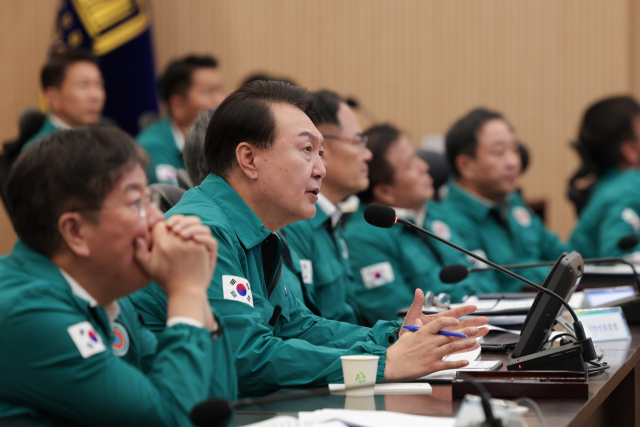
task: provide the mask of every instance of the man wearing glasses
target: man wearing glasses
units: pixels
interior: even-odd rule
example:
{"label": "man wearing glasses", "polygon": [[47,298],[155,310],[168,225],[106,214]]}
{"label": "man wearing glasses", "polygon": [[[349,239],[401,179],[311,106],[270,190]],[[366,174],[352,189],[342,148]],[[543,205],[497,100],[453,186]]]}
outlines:
{"label": "man wearing glasses", "polygon": [[346,199],[366,189],[369,184],[367,163],[372,157],[372,153],[366,146],[366,136],[362,136],[362,129],[355,114],[337,93],[325,90],[313,93],[313,108],[308,115],[325,140],[323,159],[326,172],[318,198],[316,215],[312,219],[292,224],[282,230],[287,242],[301,258],[301,267],[303,279],[323,317],[330,319],[362,325],[362,317],[354,301],[353,287],[350,283],[353,279],[349,263],[349,251],[342,236],[345,211],[356,210],[348,203],[344,203]]}
{"label": "man wearing glasses", "polygon": [[[223,333],[207,302],[207,289],[216,265],[217,243],[198,218],[178,215],[164,221],[156,200],[147,193],[144,166],[148,161],[142,148],[124,132],[115,128],[90,128],[55,132],[24,152],[13,167],[7,185],[10,217],[19,238],[11,254],[0,258],[0,341],[0,365],[6,367],[0,376],[0,425],[190,426],[189,413],[193,406],[211,396],[236,399],[237,383],[229,336]],[[144,328],[130,301],[124,297],[154,280],[167,296],[165,330],[156,336]]]}

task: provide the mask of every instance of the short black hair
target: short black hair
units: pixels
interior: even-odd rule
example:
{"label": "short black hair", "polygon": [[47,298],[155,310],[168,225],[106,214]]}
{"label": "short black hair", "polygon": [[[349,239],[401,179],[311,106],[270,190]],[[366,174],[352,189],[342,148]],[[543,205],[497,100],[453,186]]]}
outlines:
{"label": "short black hair", "polygon": [[395,170],[386,157],[388,151],[391,145],[399,139],[402,133],[397,128],[390,124],[381,124],[373,126],[365,131],[363,135],[368,136],[367,148],[371,151],[373,156],[368,163],[369,167],[369,187],[357,195],[363,203],[371,203],[374,199],[373,191],[376,185],[383,184],[392,184],[394,176]]}
{"label": "short black hair", "polygon": [[272,146],[277,135],[277,125],[275,116],[271,108],[271,104],[278,103],[288,104],[298,108],[307,114],[312,105],[312,97],[305,89],[284,82],[268,81],[256,81],[238,89],[226,98],[214,113],[209,124],[205,137],[205,154],[210,172],[224,177],[232,170],[236,163],[235,149],[240,142],[248,142],[263,150]]}
{"label": "short black hair", "polygon": [[589,154],[590,159],[598,168],[598,172],[618,165],[623,159],[619,148],[623,142],[629,140],[634,140],[636,136],[633,127],[633,118],[640,113],[640,107],[635,99],[630,96],[618,96],[603,99],[590,106],[585,113],[579,130],[578,143],[583,145]]}
{"label": "short black hair", "polygon": [[185,136],[185,142],[183,150],[183,158],[186,170],[193,185],[199,185],[206,177],[209,173],[207,161],[204,155],[205,137],[210,120],[212,116],[218,107],[215,106],[200,113],[197,118],[189,127]]}
{"label": "short black hair", "polygon": [[331,124],[339,126],[341,125],[337,116],[340,105],[345,102],[341,96],[337,93],[329,90],[324,89],[312,93],[313,99],[313,106],[308,116],[316,126],[323,124]]}
{"label": "short black hair", "polygon": [[288,78],[283,78],[275,76],[260,72],[254,73],[245,78],[245,79],[240,86],[243,86],[247,84],[251,83],[255,81],[280,81],[288,83],[294,85],[298,86],[294,81]]}
{"label": "short black hair", "polygon": [[[139,165],[146,167],[148,162],[145,151],[130,135],[115,127],[91,126],[53,133],[27,149],[20,156],[11,169],[7,182],[8,211],[14,228],[18,236],[26,245],[48,257],[52,256],[59,248],[61,237],[58,228],[58,219],[65,212],[74,210],[83,211],[99,210],[104,200],[124,173]],[[90,218],[97,221],[95,213]]]}
{"label": "short black hair", "polygon": [[78,62],[89,62],[94,64],[99,67],[99,63],[97,57],[88,51],[82,50],[75,50],[77,51],[60,52],[56,52],[52,54],[49,60],[44,66],[41,71],[41,82],[42,90],[51,87],[60,88],[66,76],[66,70],[72,65]]}
{"label": "short black hair", "polygon": [[446,155],[452,171],[455,176],[459,176],[459,172],[456,167],[455,162],[456,158],[461,154],[465,154],[475,158],[478,142],[477,135],[485,123],[491,120],[499,119],[506,121],[500,113],[483,108],[476,108],[455,122],[446,134],[445,139]]}
{"label": "short black hair", "polygon": [[217,59],[209,55],[198,56],[194,55],[190,55],[183,58],[172,61],[167,67],[161,78],[159,83],[161,96],[163,100],[168,102],[170,97],[175,94],[185,97],[187,94],[192,84],[192,76],[194,71],[200,68],[218,68],[218,63]]}

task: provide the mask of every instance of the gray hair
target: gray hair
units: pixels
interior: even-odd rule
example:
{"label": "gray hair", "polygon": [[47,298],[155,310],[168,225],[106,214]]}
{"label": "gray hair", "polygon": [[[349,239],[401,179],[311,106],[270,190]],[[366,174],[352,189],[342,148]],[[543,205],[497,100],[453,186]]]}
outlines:
{"label": "gray hair", "polygon": [[198,185],[206,178],[209,173],[204,149],[205,137],[209,122],[213,114],[217,110],[217,105],[200,113],[194,123],[187,130],[185,138],[185,145],[183,151],[183,158],[187,172],[194,185]]}

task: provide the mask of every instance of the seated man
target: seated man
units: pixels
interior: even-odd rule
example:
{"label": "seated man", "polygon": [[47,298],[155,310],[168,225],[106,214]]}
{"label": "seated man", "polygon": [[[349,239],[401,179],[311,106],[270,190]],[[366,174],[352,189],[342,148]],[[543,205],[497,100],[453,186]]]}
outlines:
{"label": "seated man", "polygon": [[[528,208],[517,191],[517,181],[521,167],[521,160],[513,128],[499,113],[480,108],[472,111],[457,121],[446,134],[446,153],[455,178],[448,184],[448,196],[442,203],[443,212],[449,220],[449,225],[459,234],[470,250],[475,251],[500,265],[554,261],[568,249],[555,235],[546,229],[541,219]],[[512,278],[501,274],[496,276],[500,287],[494,291],[509,292],[519,291],[523,284]],[[542,283],[548,272],[548,268],[540,267],[533,269],[521,269],[516,272],[537,283]]]}
{"label": "seated man", "polygon": [[377,228],[367,223],[363,215],[368,202],[394,207],[397,215],[464,247],[465,245],[447,224],[448,220],[437,203],[428,202],[435,195],[428,165],[416,155],[415,150],[405,135],[393,126],[385,124],[372,127],[364,133],[373,156],[369,163],[369,188],[358,195],[361,201],[358,211],[350,216],[345,226],[344,238],[351,250],[349,258],[354,274],[355,299],[366,321],[371,325],[380,319],[396,319],[398,310],[411,305],[416,287],[437,294],[443,292],[448,293],[454,302],[460,302],[463,297],[475,291],[479,293],[491,292],[495,278],[493,272],[471,275],[459,284],[447,285],[440,282],[439,273],[443,267],[454,264],[470,264],[463,253],[400,224],[389,229]]}
{"label": "seated man", "polygon": [[185,142],[185,134],[189,126],[197,117],[199,113],[221,103],[224,98],[222,82],[219,74],[217,60],[209,56],[188,56],[182,59],[175,60],[168,65],[160,81],[160,89],[163,102],[164,101],[168,116],[151,124],[141,131],[136,138],[149,154],[151,166],[147,174],[150,183],[158,182],[177,185],[177,169],[185,169],[182,153]]}
{"label": "seated man", "polygon": [[310,291],[322,316],[329,319],[358,324],[363,324],[362,314],[354,300],[353,277],[349,262],[349,250],[342,236],[345,217],[340,202],[367,188],[369,183],[367,161],[371,160],[371,152],[366,146],[366,139],[363,135],[357,117],[344,100],[336,93],[326,90],[313,93],[313,109],[309,117],[325,139],[324,151],[322,160],[328,174],[323,181],[322,191],[318,196],[316,214],[312,219],[291,224],[282,230],[287,242],[301,258],[303,269],[309,272],[304,277],[311,286]]}
{"label": "seated man", "polygon": [[[283,387],[301,385],[318,385],[343,381],[340,356],[350,354],[379,354],[378,379],[415,378],[438,370],[464,366],[465,362],[441,361],[444,354],[478,348],[474,338],[486,334],[486,328],[477,328],[488,321],[484,317],[460,322],[455,318],[473,312],[475,307],[463,307],[430,319],[420,313],[425,295],[419,290],[404,324],[426,325],[415,334],[400,328],[400,322],[379,322],[371,329],[325,319],[313,315],[290,290],[289,275],[282,274],[282,243],[275,231],[292,222],[313,217],[316,211],[315,204],[325,170],[321,162],[322,136],[305,113],[311,108],[311,98],[305,90],[285,83],[257,81],[242,87],[226,98],[213,115],[206,134],[205,153],[211,174],[198,186],[188,191],[168,215],[196,213],[210,227],[219,244],[218,263],[208,291],[209,302],[216,315],[225,321],[225,333],[231,337],[236,355],[240,391],[244,394],[267,393]],[[166,323],[166,297],[158,286],[145,288],[130,297],[148,326],[162,331]],[[469,335],[468,339],[457,340],[434,334],[441,328],[458,329]]]}
{"label": "seated man", "polygon": [[634,98],[628,97],[614,97],[602,100],[589,107],[584,115],[577,143],[588,156],[588,161],[579,172],[582,177],[593,175],[596,179],[590,190],[589,200],[580,214],[579,220],[571,236],[570,243],[586,258],[620,256],[640,250],[640,245],[623,249],[617,245],[621,238],[640,232],[640,219],[635,208],[640,204],[638,189],[640,182],[640,107]]}
{"label": "seated man", "polygon": [[50,112],[40,130],[23,146],[22,150],[57,130],[74,128],[99,122],[106,98],[102,76],[98,64],[97,58],[88,52],[80,51],[72,51],[61,53],[54,53],[41,72],[41,82],[42,90],[50,108]]}
{"label": "seated man", "polygon": [[[0,380],[0,421],[30,424],[35,419],[45,424],[107,426],[188,426],[191,407],[211,396],[236,399],[237,380],[227,335],[212,341],[220,332],[207,302],[206,291],[215,267],[217,246],[208,229],[196,218],[177,215],[165,222],[149,196],[143,167],[147,156],[131,137],[116,128],[93,128],[56,132],[26,151],[13,167],[8,182],[9,211],[19,239],[10,255],[0,258],[0,340],[11,345],[0,346],[0,363],[4,368]],[[144,328],[130,301],[121,298],[154,280],[167,294],[167,328],[156,336]]]}
{"label": "seated man", "polygon": [[[186,134],[184,151],[183,151],[186,170],[193,184],[198,185],[209,175],[206,157],[203,154],[205,150],[205,140],[207,128],[213,114],[218,107],[213,107],[199,114],[197,119],[189,128]],[[282,275],[289,276],[287,280],[289,284],[288,290],[292,292],[294,296],[304,302],[307,307],[315,314],[319,314],[319,311],[309,291],[309,282],[307,278],[302,275],[300,260],[299,256],[289,247],[284,239],[282,239],[283,247],[282,254],[283,264]]]}

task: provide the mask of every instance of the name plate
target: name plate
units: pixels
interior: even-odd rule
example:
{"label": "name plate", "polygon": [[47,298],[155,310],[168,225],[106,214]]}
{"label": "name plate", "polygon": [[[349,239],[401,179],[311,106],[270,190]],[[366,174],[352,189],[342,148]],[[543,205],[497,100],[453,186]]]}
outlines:
{"label": "name plate", "polygon": [[610,307],[608,308],[600,308],[580,310],[575,311],[584,328],[587,337],[590,337],[595,342],[618,340],[631,340],[631,335],[626,321],[620,307]]}

